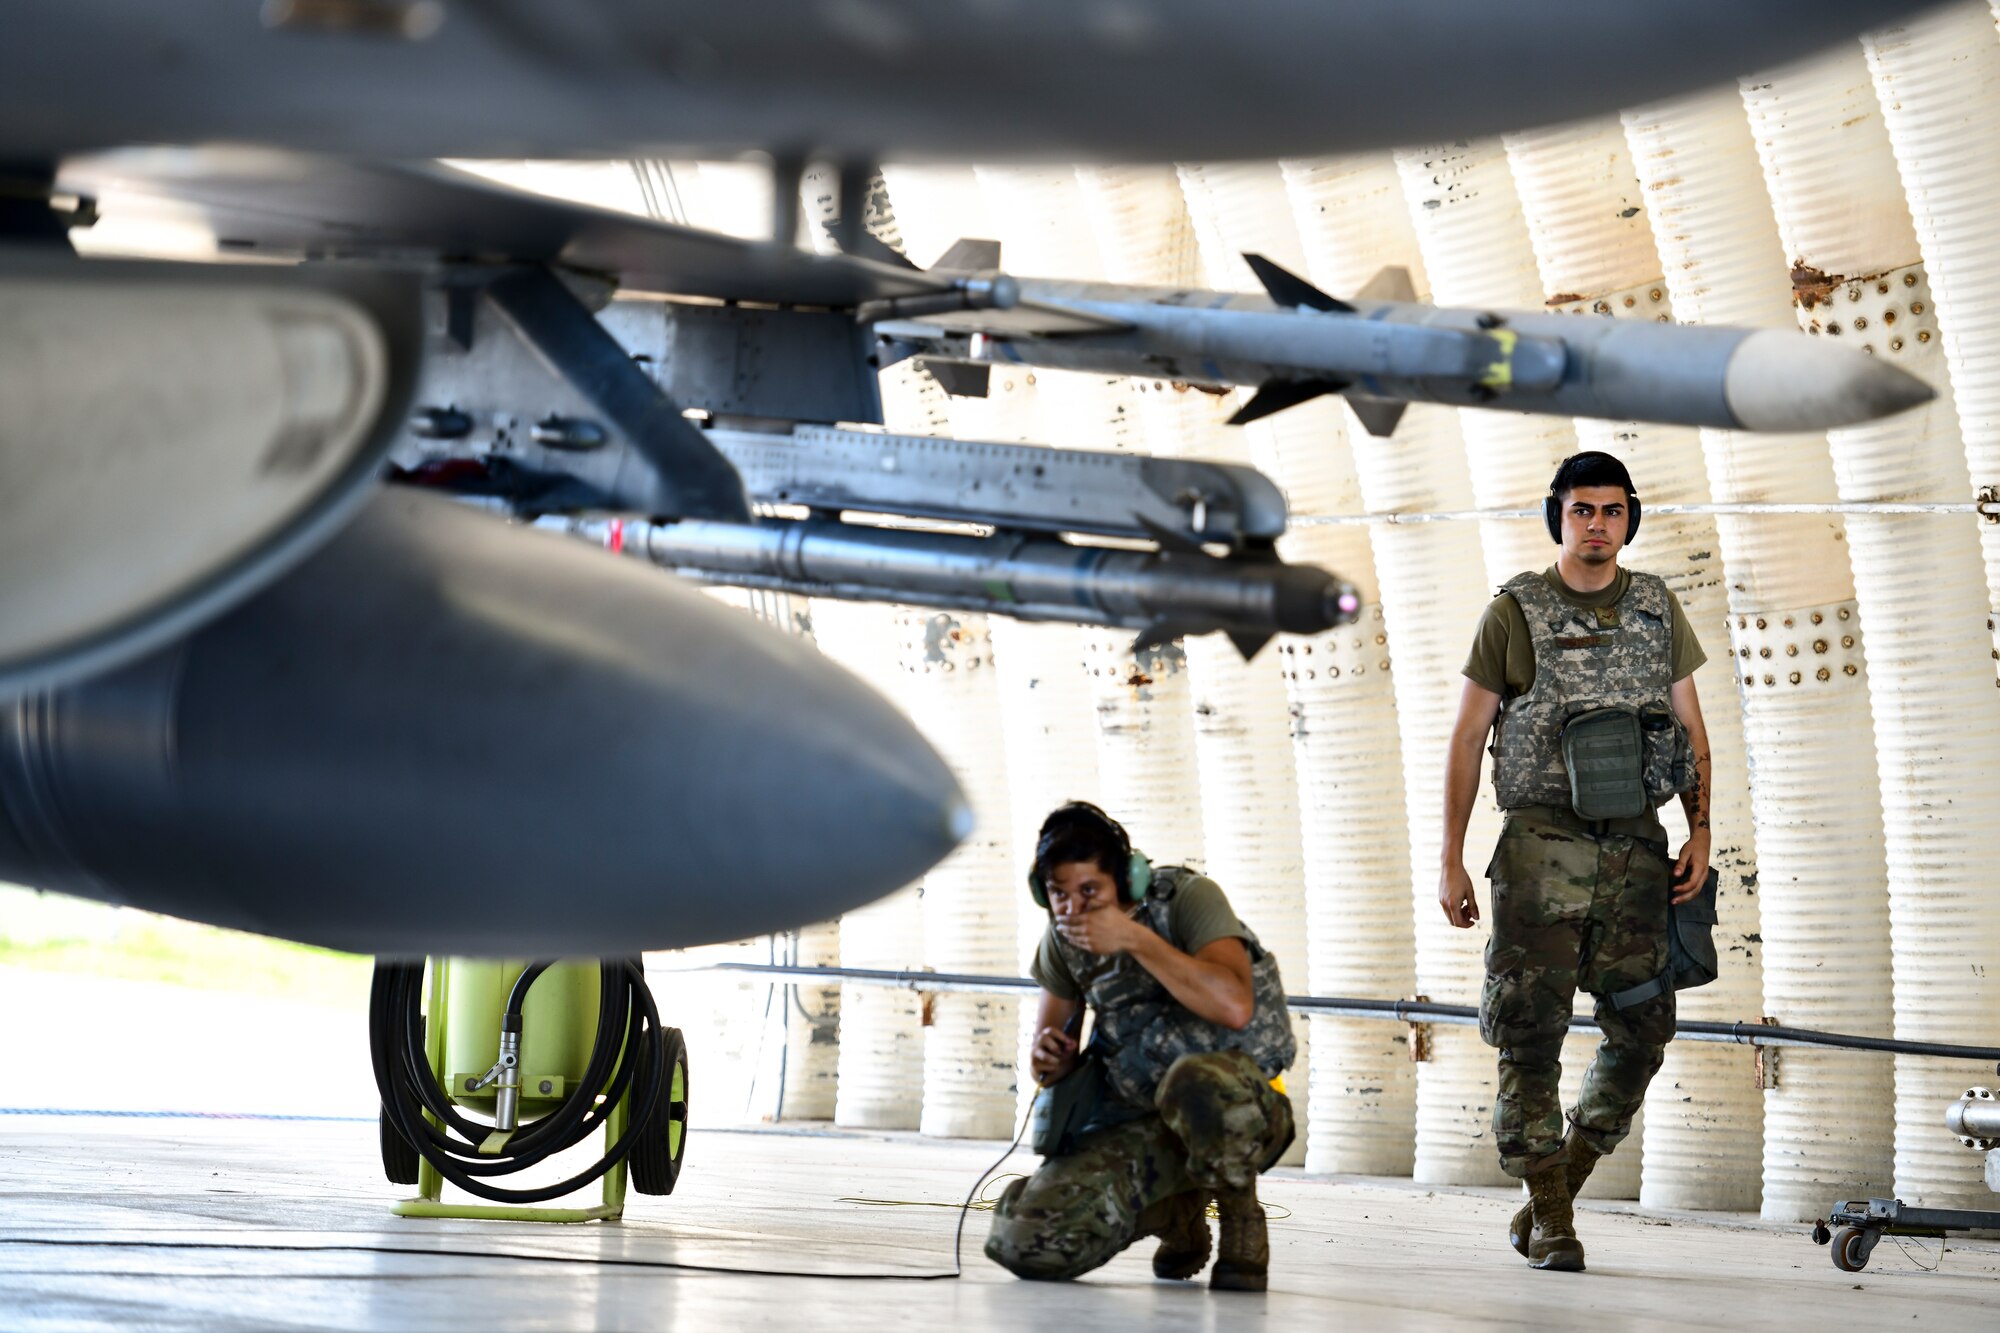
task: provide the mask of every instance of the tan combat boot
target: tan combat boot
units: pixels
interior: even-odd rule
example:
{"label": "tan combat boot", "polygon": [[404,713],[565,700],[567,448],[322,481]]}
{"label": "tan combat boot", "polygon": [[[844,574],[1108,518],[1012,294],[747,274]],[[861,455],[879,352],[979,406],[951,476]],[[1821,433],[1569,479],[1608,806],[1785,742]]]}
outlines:
{"label": "tan combat boot", "polygon": [[[1574,1202],[1602,1155],[1589,1142],[1572,1132],[1568,1140],[1569,1156],[1566,1171],[1570,1197]],[[1524,1257],[1529,1257],[1534,1223],[1534,1207],[1531,1199],[1514,1214],[1509,1226],[1509,1242]]]}
{"label": "tan combat boot", "polygon": [[1584,1250],[1574,1231],[1572,1201],[1565,1167],[1549,1167],[1526,1177],[1533,1209],[1534,1224],[1527,1254],[1531,1268],[1559,1271],[1584,1271]]}
{"label": "tan combat boot", "polygon": [[1194,1277],[1208,1261],[1211,1250],[1211,1237],[1206,1216],[1207,1195],[1199,1190],[1185,1192],[1151,1204],[1138,1218],[1139,1237],[1155,1235],[1161,1239],[1151,1262],[1155,1276],[1162,1279],[1183,1280]]}
{"label": "tan combat boot", "polygon": [[1217,1202],[1221,1228],[1219,1252],[1211,1276],[1211,1289],[1263,1292],[1267,1288],[1269,1256],[1268,1236],[1265,1216],[1253,1184],[1245,1190],[1218,1193]]}

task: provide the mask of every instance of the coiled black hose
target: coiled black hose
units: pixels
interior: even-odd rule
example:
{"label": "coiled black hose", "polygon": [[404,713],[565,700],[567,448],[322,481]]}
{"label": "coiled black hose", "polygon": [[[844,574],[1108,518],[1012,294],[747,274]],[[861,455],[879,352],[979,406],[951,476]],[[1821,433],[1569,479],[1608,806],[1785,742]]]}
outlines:
{"label": "coiled black hose", "polygon": [[[493,1128],[459,1113],[438,1083],[426,1055],[422,1004],[424,964],[377,961],[371,986],[370,1045],[379,1095],[390,1126],[447,1180],[470,1194],[500,1203],[533,1204],[558,1198],[592,1183],[625,1158],[661,1106],[668,1070],[660,1017],[638,959],[603,961],[597,1032],[585,1072],[554,1111],[521,1127],[494,1154],[480,1151]],[[562,1182],[534,1189],[508,1189],[482,1179],[517,1172],[578,1144],[601,1127],[629,1088],[633,1107],[626,1131],[592,1167]],[[546,963],[529,967],[510,995],[507,1018],[518,1026],[521,1003]]]}

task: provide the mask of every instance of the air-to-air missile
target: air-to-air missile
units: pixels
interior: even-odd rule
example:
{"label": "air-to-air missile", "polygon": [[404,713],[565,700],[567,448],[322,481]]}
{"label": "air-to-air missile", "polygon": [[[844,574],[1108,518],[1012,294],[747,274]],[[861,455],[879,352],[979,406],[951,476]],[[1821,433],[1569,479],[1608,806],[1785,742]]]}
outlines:
{"label": "air-to-air missile", "polygon": [[[1015,618],[1132,628],[1143,646],[1210,631],[1227,634],[1247,658],[1276,633],[1317,634],[1356,617],[1361,603],[1354,586],[1321,568],[1283,563],[1273,553],[1289,517],[1282,492],[1256,469],[1233,464],[801,425],[777,429],[710,428],[703,435],[739,474],[746,495],[758,506],[806,511],[798,518],[770,511],[752,523],[699,519],[659,522],[612,514],[549,514],[541,525],[641,558],[694,581],[819,596],[1004,614]],[[480,479],[505,485],[561,461],[529,447],[467,460],[449,440],[415,440],[399,456],[408,477],[464,490]]]}
{"label": "air-to-air missile", "polygon": [[1934,393],[1922,380],[1867,354],[1793,332],[1577,317],[1563,313],[1450,309],[1417,303],[1407,270],[1387,268],[1350,299],[1338,299],[1260,255],[1244,256],[1264,288],[1263,295],[1016,278],[1000,272],[997,243],[962,240],[930,272],[963,278],[957,308],[935,295],[875,302],[861,313],[875,321],[885,360],[918,356],[952,393],[981,395],[993,364],[1013,364],[1155,378],[1217,388],[1249,387],[1257,392],[1231,419],[1240,424],[1327,394],[1342,395],[1371,434],[1390,435],[1408,402],[1757,431],[1794,432],[1851,426],[1923,403]]}
{"label": "air-to-air missile", "polygon": [[[1248,658],[1276,633],[1316,634],[1355,618],[1361,601],[1352,585],[1322,568],[1280,562],[1272,549],[1289,521],[1285,496],[1265,475],[1248,466],[1107,452],[800,426],[784,432],[713,429],[706,436],[735,467],[753,501],[806,508],[802,520],[766,516],[752,526],[725,522],[633,523],[571,521],[568,528],[698,581],[1138,630],[1141,647],[1214,631],[1226,634]],[[832,519],[833,514],[892,515],[898,527]]]}
{"label": "air-to-air missile", "polygon": [[1320,568],[1265,559],[1233,559],[1209,555],[1198,547],[1137,550],[1071,544],[1058,538],[1016,533],[984,537],[822,520],[765,519],[753,525],[708,521],[652,523],[613,519],[544,520],[697,581],[846,599],[879,601],[1008,615],[1020,619],[1140,629],[1139,647],[1218,630],[1228,635],[1248,659],[1275,633],[1314,634],[1355,619],[1361,601],[1354,587]]}
{"label": "air-to-air missile", "polygon": [[806,644],[648,571],[443,499],[392,489],[293,571],[183,641],[109,675],[12,700],[0,712],[0,879],[352,951],[394,955],[543,953],[608,956],[726,939],[830,918],[912,880],[969,832],[971,815],[950,771],[898,711]]}

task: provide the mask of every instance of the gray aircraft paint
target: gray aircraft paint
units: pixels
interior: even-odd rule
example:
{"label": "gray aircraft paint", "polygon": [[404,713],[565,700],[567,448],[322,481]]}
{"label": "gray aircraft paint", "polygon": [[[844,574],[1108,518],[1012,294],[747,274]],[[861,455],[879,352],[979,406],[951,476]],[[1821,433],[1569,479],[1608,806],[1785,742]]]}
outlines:
{"label": "gray aircraft paint", "polygon": [[366,954],[617,955],[733,939],[828,919],[915,879],[969,831],[971,815],[949,770],[900,712],[810,647],[643,568],[436,498],[392,489],[298,569],[184,642],[111,675],[17,700],[0,710],[0,879]]}
{"label": "gray aircraft paint", "polygon": [[644,0],[495,0],[481,4],[344,0],[254,5],[235,0],[187,0],[136,7],[116,0],[18,6],[0,54],[0,156],[21,157],[132,143],[236,142],[377,157],[636,157],[822,152],[846,159],[1171,161],[1315,155],[1493,133],[1610,111],[1763,69],[1919,12],[1922,0],[1682,0],[1673,5],[1532,0],[1481,6],[1458,0],[1159,0],[1126,6],[1051,0],[976,5],[887,0],[840,4],[761,0],[691,7]]}

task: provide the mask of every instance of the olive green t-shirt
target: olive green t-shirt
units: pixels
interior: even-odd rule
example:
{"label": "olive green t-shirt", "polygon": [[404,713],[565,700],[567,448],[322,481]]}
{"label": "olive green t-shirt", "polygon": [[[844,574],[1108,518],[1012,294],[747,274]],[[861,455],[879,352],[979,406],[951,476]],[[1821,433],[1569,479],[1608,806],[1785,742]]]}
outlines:
{"label": "olive green t-shirt", "polygon": [[[1461,673],[1468,679],[1508,700],[1530,690],[1536,674],[1532,638],[1525,615],[1512,595],[1502,591],[1489,603],[1477,626],[1473,646]],[[1669,590],[1672,681],[1678,682],[1697,670],[1707,660],[1676,596]],[[1631,573],[1621,567],[1608,587],[1592,593],[1579,593],[1567,587],[1553,565],[1541,574],[1552,590],[1564,600],[1583,610],[1612,605],[1624,596],[1631,583]]]}
{"label": "olive green t-shirt", "polygon": [[[1173,897],[1168,902],[1168,938],[1175,947],[1192,956],[1220,938],[1250,938],[1250,931],[1242,924],[1216,881],[1190,872],[1183,877]],[[1056,946],[1055,926],[1051,920],[1037,949],[1029,974],[1046,990],[1062,999],[1075,1000],[1083,993]]]}

